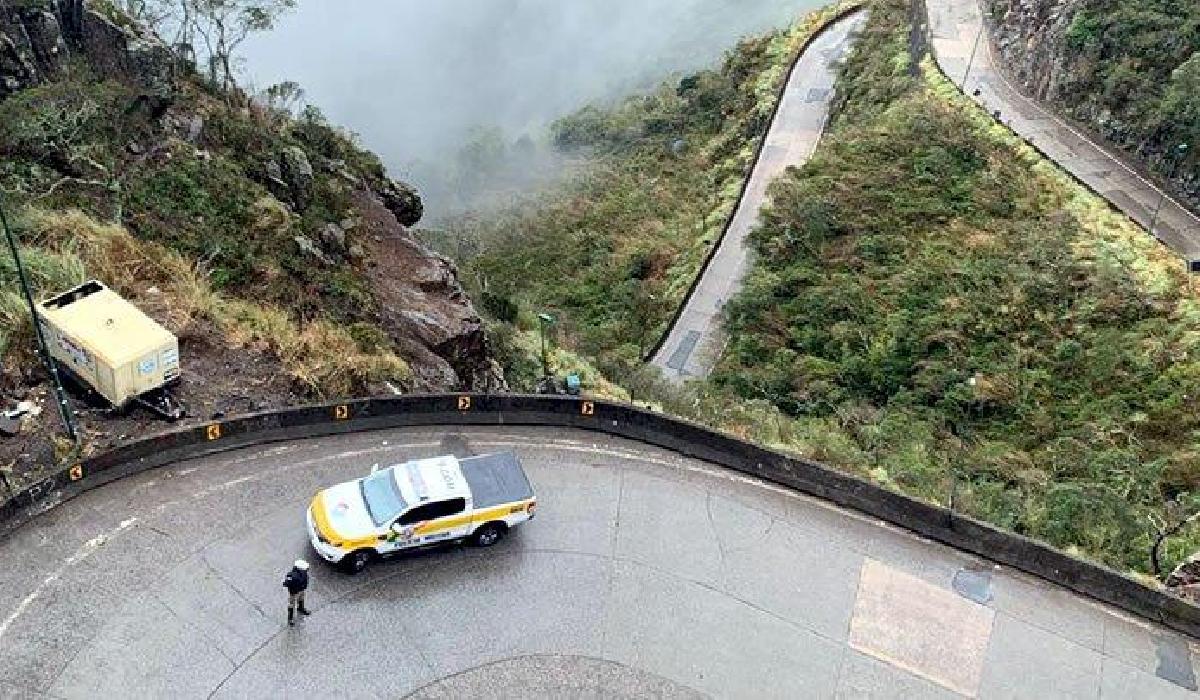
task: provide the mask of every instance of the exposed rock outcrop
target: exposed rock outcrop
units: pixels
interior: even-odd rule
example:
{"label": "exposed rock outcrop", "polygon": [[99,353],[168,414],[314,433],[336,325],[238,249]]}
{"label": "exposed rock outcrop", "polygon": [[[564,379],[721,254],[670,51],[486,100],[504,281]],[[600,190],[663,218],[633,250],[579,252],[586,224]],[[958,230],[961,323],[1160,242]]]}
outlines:
{"label": "exposed rock outcrop", "polygon": [[[991,38],[1001,57],[1003,65],[1017,80],[1027,94],[1052,106],[1063,115],[1078,122],[1146,167],[1164,176],[1173,173],[1173,190],[1187,200],[1193,210],[1200,212],[1200,145],[1193,144],[1191,153],[1182,162],[1177,158],[1176,141],[1163,136],[1161,130],[1133,124],[1134,116],[1153,108],[1148,103],[1116,104],[1102,95],[1095,84],[1097,67],[1119,63],[1122,57],[1097,53],[1099,49],[1082,50],[1071,39],[1072,31],[1083,31],[1076,23],[1082,13],[1100,10],[1098,0],[987,0]],[[1182,27],[1179,41],[1187,41]],[[1149,70],[1145,64],[1139,70]]]}
{"label": "exposed rock outcrop", "polygon": [[170,92],[174,64],[172,53],[167,46],[151,33],[134,24],[118,23],[85,0],[23,0],[0,5],[0,99],[20,90],[57,79],[65,73],[73,54],[84,58],[100,77],[124,80],[135,83],[152,92],[163,94]]}
{"label": "exposed rock outcrop", "polygon": [[383,203],[403,226],[410,227],[419,222],[423,215],[423,203],[415,189],[403,183],[389,179],[378,193]]}
{"label": "exposed rock outcrop", "polygon": [[401,225],[382,197],[365,190],[356,194],[355,205],[361,217],[361,225],[355,228],[356,239],[361,240],[367,262],[367,274],[380,305],[378,323],[398,343],[400,352],[413,369],[418,388],[431,389],[452,387],[481,390],[503,388],[503,376],[488,355],[484,324],[459,282],[456,268],[452,262],[424,247]]}

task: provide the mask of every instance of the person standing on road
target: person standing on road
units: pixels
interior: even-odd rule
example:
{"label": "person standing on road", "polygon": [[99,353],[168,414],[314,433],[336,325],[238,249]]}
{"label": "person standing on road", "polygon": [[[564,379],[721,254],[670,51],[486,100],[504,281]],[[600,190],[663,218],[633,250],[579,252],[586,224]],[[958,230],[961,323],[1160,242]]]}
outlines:
{"label": "person standing on road", "polygon": [[301,615],[307,616],[311,612],[305,608],[305,595],[309,582],[308,570],[309,566],[305,560],[301,559],[295,561],[292,569],[286,575],[282,584],[289,592],[288,605],[288,626],[294,626],[297,607]]}

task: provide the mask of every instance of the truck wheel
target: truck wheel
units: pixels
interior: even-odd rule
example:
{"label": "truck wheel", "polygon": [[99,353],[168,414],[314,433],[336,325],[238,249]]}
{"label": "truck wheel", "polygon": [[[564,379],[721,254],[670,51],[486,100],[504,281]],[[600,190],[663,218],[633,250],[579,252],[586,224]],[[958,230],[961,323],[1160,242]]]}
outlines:
{"label": "truck wheel", "polygon": [[370,550],[362,549],[353,552],[345,557],[341,562],[342,568],[349,574],[357,574],[362,572],[367,566],[372,558],[373,554]]}
{"label": "truck wheel", "polygon": [[481,547],[489,547],[494,545],[502,539],[505,533],[506,529],[501,523],[487,523],[474,532],[471,538],[471,543],[476,546]]}

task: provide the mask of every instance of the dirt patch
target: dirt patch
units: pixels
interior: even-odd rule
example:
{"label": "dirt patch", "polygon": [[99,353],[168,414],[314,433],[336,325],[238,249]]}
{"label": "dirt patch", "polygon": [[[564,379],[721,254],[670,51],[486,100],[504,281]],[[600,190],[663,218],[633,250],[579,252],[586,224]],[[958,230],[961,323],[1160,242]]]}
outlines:
{"label": "dirt patch", "polygon": [[[186,422],[301,404],[307,400],[275,358],[257,349],[228,347],[219,331],[206,321],[191,324],[180,336],[182,367],[181,382],[173,393],[187,408]],[[11,437],[0,436],[0,468],[4,468],[8,489],[17,490],[49,474],[58,462],[55,439],[62,441],[59,451],[66,446],[63,428],[48,383],[43,382],[25,391],[6,386],[3,408],[8,409],[21,400],[32,401],[41,412],[25,420],[20,433]],[[103,452],[125,442],[171,429],[173,425],[141,407],[133,407],[123,414],[117,414],[89,399],[78,387],[68,383],[68,399],[87,455]],[[0,496],[7,496],[5,483],[0,479]],[[154,317],[154,309],[146,309]]]}

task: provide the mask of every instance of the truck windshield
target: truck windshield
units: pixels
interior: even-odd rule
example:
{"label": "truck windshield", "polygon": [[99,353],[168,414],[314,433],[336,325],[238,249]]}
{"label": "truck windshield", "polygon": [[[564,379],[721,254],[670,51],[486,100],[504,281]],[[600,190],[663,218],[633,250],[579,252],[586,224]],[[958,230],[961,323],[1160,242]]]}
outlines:
{"label": "truck windshield", "polygon": [[395,517],[406,508],[406,504],[396,484],[392,469],[383,469],[359,481],[361,492],[369,514],[377,528]]}

